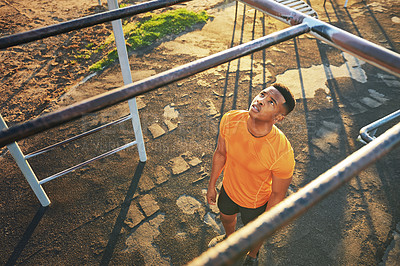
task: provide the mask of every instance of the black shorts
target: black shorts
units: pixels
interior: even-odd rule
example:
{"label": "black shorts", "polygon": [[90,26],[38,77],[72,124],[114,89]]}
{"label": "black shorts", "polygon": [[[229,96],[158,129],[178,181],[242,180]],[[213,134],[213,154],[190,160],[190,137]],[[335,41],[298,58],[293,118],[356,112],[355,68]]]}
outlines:
{"label": "black shorts", "polygon": [[229,196],[226,193],[223,187],[222,185],[222,187],[219,195],[217,204],[220,211],[222,213],[226,215],[233,215],[239,213],[241,214],[241,219],[244,225],[245,225],[256,218],[260,215],[265,212],[267,205],[268,202],[263,205],[263,206],[256,208],[248,208],[242,207],[237,204],[231,200]]}

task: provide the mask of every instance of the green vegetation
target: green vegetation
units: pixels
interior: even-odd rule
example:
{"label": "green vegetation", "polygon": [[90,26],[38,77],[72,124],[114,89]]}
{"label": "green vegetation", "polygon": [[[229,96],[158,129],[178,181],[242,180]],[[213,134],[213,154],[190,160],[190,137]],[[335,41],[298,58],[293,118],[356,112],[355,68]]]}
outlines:
{"label": "green vegetation", "polygon": [[90,43],[86,45],[86,48],[89,49],[93,47],[94,43]]}
{"label": "green vegetation", "polygon": [[[136,49],[151,45],[152,43],[161,38],[171,34],[178,34],[190,28],[198,23],[205,23],[209,17],[207,13],[203,11],[197,13],[183,9],[178,9],[155,15],[153,15],[148,19],[142,22],[136,23],[126,23],[123,26],[123,30],[125,37],[128,51],[136,50]],[[92,65],[89,69],[93,71],[97,71],[101,70],[118,59],[118,55],[115,47],[104,58]],[[91,52],[96,53],[108,47],[114,40],[114,36],[112,35],[105,40],[104,44]],[[81,58],[85,58],[89,55],[87,52],[83,55],[76,56]]]}

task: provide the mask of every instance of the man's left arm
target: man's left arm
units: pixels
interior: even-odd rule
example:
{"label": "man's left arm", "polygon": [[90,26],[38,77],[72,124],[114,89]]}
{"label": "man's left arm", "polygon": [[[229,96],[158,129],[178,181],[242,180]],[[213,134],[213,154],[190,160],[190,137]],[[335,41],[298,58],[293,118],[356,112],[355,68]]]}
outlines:
{"label": "man's left arm", "polygon": [[272,192],[267,205],[266,211],[270,209],[274,206],[280,202],[285,198],[287,191],[292,179],[292,177],[291,177],[287,179],[282,179],[272,175]]}

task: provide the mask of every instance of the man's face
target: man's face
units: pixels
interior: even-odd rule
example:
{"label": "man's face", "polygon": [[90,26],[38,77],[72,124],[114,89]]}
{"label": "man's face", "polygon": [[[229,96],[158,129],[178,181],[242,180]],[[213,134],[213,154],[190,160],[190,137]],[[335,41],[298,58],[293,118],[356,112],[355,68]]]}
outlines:
{"label": "man's face", "polygon": [[259,120],[266,121],[271,121],[275,123],[283,119],[285,112],[285,108],[283,105],[285,102],[285,100],[281,93],[275,88],[271,86],[261,91],[255,98],[250,106],[249,111],[250,116]]}

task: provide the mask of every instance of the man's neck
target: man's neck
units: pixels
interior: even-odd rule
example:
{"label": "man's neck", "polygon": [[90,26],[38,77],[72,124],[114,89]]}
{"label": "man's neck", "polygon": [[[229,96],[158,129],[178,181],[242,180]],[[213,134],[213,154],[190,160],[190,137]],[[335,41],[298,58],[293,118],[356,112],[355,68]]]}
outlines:
{"label": "man's neck", "polygon": [[262,137],[267,135],[271,132],[273,125],[273,124],[262,121],[249,117],[247,121],[247,128],[250,134],[251,134],[255,137]]}

